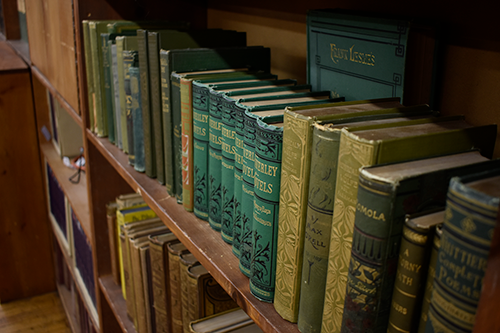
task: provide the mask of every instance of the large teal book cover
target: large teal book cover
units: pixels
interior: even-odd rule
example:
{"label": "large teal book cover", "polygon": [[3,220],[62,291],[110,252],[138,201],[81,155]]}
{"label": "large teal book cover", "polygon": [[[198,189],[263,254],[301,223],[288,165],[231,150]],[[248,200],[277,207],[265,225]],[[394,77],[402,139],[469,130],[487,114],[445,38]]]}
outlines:
{"label": "large teal book cover", "polygon": [[307,82],[313,86],[313,90],[332,90],[334,94],[345,97],[347,101],[386,97],[400,97],[403,105],[429,104],[433,108],[435,104],[436,88],[435,84],[438,53],[438,32],[433,24],[410,18],[381,15],[338,9],[320,9],[307,12]]}
{"label": "large teal book cover", "polygon": [[474,327],[476,314],[488,260],[489,253],[499,211],[500,193],[500,168],[496,167],[484,172],[461,177],[454,177],[450,182],[448,193],[440,247],[436,267],[436,271],[425,333],[439,332],[472,332]]}
{"label": "large teal book cover", "polygon": [[[377,332],[387,332],[393,287],[395,282],[397,263],[405,215],[445,206],[448,187],[451,178],[500,167],[500,160],[490,161],[475,151],[413,161],[366,168],[360,172],[357,204],[354,225],[351,255],[342,325],[342,332],[352,332],[361,327],[366,327],[366,321],[371,323],[368,327]],[[370,272],[369,276],[363,272]]]}

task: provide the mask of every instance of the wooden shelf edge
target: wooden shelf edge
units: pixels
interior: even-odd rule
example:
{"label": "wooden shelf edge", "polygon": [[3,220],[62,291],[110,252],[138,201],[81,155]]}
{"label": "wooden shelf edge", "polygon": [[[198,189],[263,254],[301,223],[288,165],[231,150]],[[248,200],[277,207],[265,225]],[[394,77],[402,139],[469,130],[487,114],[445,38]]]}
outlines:
{"label": "wooden shelf edge", "polygon": [[128,156],[106,139],[97,137],[87,130],[87,137],[124,179],[136,192],[141,194],[150,207],[155,211],[162,220],[179,239],[195,256],[200,262],[248,315],[266,332],[299,332],[297,326],[283,319],[275,310],[273,304],[260,301],[251,294],[249,287],[249,279],[240,271],[238,258],[232,252],[231,246],[223,241],[220,234],[211,228],[208,223],[199,219],[192,213],[186,211],[182,205],[178,204],[174,198],[169,196],[164,186],[142,173],[136,172],[134,168],[128,164]]}
{"label": "wooden shelf edge", "polygon": [[37,77],[40,81],[50,92],[59,102],[68,113],[75,121],[82,129],[83,127],[83,122],[81,117],[78,113],[64,98],[55,88],[39,69],[35,66],[31,66],[32,73]]}
{"label": "wooden shelf edge", "polygon": [[121,287],[114,283],[112,275],[107,275],[99,278],[99,286],[115,316],[120,326],[124,332],[133,333],[137,332],[132,322],[128,316],[126,308],[126,303],[122,295]]}
{"label": "wooden shelf edge", "polygon": [[69,181],[69,178],[75,174],[76,170],[68,168],[64,165],[60,156],[51,142],[44,143],[40,143],[40,147],[43,155],[53,171],[75,214],[81,225],[88,239],[92,242],[91,224],[90,219],[88,198],[87,189],[87,181],[86,176],[83,172],[80,176],[80,181],[78,184],[74,184]]}
{"label": "wooden shelf edge", "polygon": [[10,45],[23,60],[29,65],[31,65],[31,60],[29,50],[29,45],[26,41],[20,40],[7,40],[7,41]]}

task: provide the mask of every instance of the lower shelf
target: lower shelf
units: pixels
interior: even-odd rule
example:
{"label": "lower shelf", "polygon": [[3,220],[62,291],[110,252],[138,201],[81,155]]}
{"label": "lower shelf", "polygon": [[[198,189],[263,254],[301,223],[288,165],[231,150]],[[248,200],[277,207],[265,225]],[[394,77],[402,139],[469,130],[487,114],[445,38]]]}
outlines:
{"label": "lower shelf", "polygon": [[115,284],[112,275],[107,275],[99,278],[99,286],[115,316],[123,332],[137,332],[132,322],[129,318],[127,314],[127,309],[125,300],[123,297],[121,287]]}

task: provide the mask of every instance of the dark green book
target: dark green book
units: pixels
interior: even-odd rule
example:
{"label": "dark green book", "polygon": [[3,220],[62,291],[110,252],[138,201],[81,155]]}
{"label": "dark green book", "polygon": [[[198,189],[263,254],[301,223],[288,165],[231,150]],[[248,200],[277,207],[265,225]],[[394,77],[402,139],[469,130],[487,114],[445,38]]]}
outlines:
{"label": "dark green book", "polygon": [[139,172],[145,172],[144,136],[141,106],[142,102],[140,84],[140,69],[138,65],[138,59],[137,59],[129,69],[132,106],[131,110],[132,116],[133,135],[134,151],[134,169]]}
{"label": "dark green book", "polygon": [[135,151],[134,134],[133,109],[133,102],[131,84],[131,79],[130,68],[136,64],[137,64],[138,60],[137,50],[123,50],[123,60],[124,84],[126,123],[127,131],[127,135],[126,139],[128,144],[128,160],[130,165],[134,166],[135,162]]}
{"label": "dark green book", "polygon": [[306,24],[307,28],[307,82],[313,86],[313,90],[331,90],[334,95],[344,96],[347,101],[389,97],[400,97],[403,105],[429,104],[432,108],[435,103],[436,90],[435,83],[438,56],[438,41],[436,28],[432,24],[405,17],[374,14],[342,9],[320,9],[308,11]]}
{"label": "dark green book", "polygon": [[[154,145],[156,162],[156,177],[159,182],[166,185],[168,193],[172,196],[176,195],[173,167],[174,156],[171,146],[174,140],[178,142],[181,138],[174,135],[174,130],[170,125],[172,121],[170,94],[170,79],[171,71],[165,72],[159,70],[169,70],[169,64],[165,63],[165,59],[160,60],[160,51],[168,52],[170,50],[203,47],[232,46],[241,46],[246,45],[246,33],[229,30],[215,29],[205,29],[186,32],[169,30],[148,31],[148,51],[149,65],[151,109],[153,124]],[[195,70],[185,63],[189,70]],[[163,132],[171,128],[170,133]],[[180,134],[180,128],[177,129]]]}
{"label": "dark green book", "polygon": [[257,119],[272,122],[282,121],[283,114],[286,106],[292,106],[320,104],[343,101],[343,98],[331,99],[329,92],[313,92],[313,97],[297,97],[308,93],[303,93],[295,94],[296,98],[282,98],[274,100],[254,101],[249,101],[241,100],[235,104],[234,112],[240,113],[243,120],[242,124],[235,123],[237,127],[243,125],[243,137],[239,138],[237,130],[235,140],[241,139],[243,143],[242,189],[240,203],[241,201],[241,231],[234,231],[234,224],[233,227],[233,234],[237,233],[241,233],[240,249],[240,259],[239,266],[241,271],[247,276],[251,277],[250,265],[253,249],[252,231],[254,220],[254,185],[255,181],[254,177],[255,157],[255,136]]}
{"label": "dark green book", "polygon": [[436,272],[426,328],[426,333],[441,332],[472,332],[475,322],[476,314],[488,260],[493,235],[497,221],[500,199],[500,168],[496,165],[486,171],[465,176],[452,178],[449,186],[440,246],[436,267]]}

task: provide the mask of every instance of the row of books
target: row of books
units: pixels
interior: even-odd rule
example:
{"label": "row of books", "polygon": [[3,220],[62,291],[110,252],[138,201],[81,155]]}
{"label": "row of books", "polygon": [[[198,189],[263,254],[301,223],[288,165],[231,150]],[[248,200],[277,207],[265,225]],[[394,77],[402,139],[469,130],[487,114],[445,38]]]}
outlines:
{"label": "row of books", "polygon": [[[156,32],[152,30],[132,28],[138,36],[116,36],[116,46],[123,39],[123,47],[129,43],[134,52],[134,37],[137,41],[137,56],[133,56],[129,69],[130,89],[115,89],[115,94],[127,97],[133,128],[142,121],[143,134],[133,135],[134,144],[124,148],[124,138],[130,137],[117,130],[126,128],[127,117],[116,115],[112,126],[108,126],[108,137],[126,152],[137,169],[165,184],[168,192],[198,217],[209,222],[231,246],[240,260],[241,271],[249,277],[250,291],[261,300],[275,303],[276,310],[287,320],[297,322],[301,332],[352,330],[352,324],[385,326],[390,311],[386,301],[381,307],[379,298],[370,299],[382,313],[371,310],[367,320],[350,319],[346,299],[353,300],[351,282],[366,276],[370,270],[351,271],[350,267],[368,247],[358,247],[372,231],[357,225],[365,214],[379,217],[383,207],[369,208],[358,203],[358,185],[371,186],[373,181],[360,181],[358,168],[453,154],[479,148],[483,156],[491,157],[497,126],[469,126],[462,117],[442,117],[428,105],[433,103],[436,41],[428,25],[422,30],[416,22],[355,15],[341,11],[324,10],[308,12],[308,85],[298,85],[294,79],[279,79],[270,72],[270,53],[268,48],[242,46],[219,49],[170,49],[167,41],[177,34],[192,34],[184,32]],[[390,226],[392,245],[377,243],[384,255],[398,253],[404,214],[394,217],[392,212],[381,215],[399,222],[398,227]],[[98,130],[107,110],[109,124],[116,106],[95,108],[93,128],[99,136],[105,136]],[[391,294],[394,279],[383,278],[386,298]],[[387,275],[387,264],[384,260],[375,276]],[[89,93],[89,105],[98,106],[96,88],[93,95]],[[145,63],[148,67],[149,79],[139,74]],[[445,185],[435,182],[431,191],[443,190]],[[444,194],[435,205],[444,206]],[[141,166],[141,148],[144,152],[144,166]],[[161,88],[163,104],[157,103]],[[149,50],[148,56],[140,56],[143,49]],[[113,41],[104,44],[113,50]],[[154,103],[161,117],[155,116]],[[392,87],[392,93],[383,90],[388,86]],[[152,100],[145,103],[144,96],[149,96]],[[126,49],[121,56],[128,57]]]}
{"label": "row of books", "polygon": [[[116,283],[122,286],[122,292],[127,304],[127,312],[138,332],[203,332],[196,327],[207,325],[203,320],[210,318],[222,326],[230,326],[235,329],[244,327],[247,332],[259,332],[258,328],[253,322],[237,305],[208,272],[144,202],[141,196],[135,193],[120,196],[107,205],[108,226],[110,231],[109,236],[112,251],[113,275]],[[220,316],[229,317],[226,321],[222,318],[213,319]]]}

